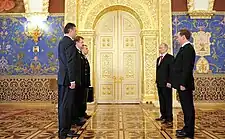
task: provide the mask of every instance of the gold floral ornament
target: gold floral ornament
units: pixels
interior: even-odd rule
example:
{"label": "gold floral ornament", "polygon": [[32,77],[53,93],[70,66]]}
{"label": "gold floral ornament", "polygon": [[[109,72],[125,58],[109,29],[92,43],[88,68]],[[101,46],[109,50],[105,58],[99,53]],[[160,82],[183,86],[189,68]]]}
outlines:
{"label": "gold floral ornament", "polygon": [[210,72],[209,68],[209,64],[207,60],[208,59],[203,58],[205,57],[200,57],[196,64],[196,69],[197,73],[201,73],[202,75],[202,73],[206,74]]}
{"label": "gold floral ornament", "polygon": [[196,53],[196,55],[201,56],[198,60],[196,64],[196,72],[199,73],[203,73],[205,74],[210,72],[209,68],[209,64],[206,58],[203,57],[206,56],[210,56],[210,48],[211,42],[210,44],[211,33],[209,32],[205,32],[201,30],[198,32],[194,32],[193,35],[194,41],[194,45]]}
{"label": "gold floral ornament", "polygon": [[187,2],[188,12],[192,20],[193,19],[212,19],[210,18],[214,15],[215,11],[213,9],[214,4],[215,0],[187,0]]}
{"label": "gold floral ornament", "polygon": [[25,14],[24,16],[26,17],[27,21],[25,25],[25,34],[28,36],[32,38],[35,43],[37,45],[38,41],[39,41],[39,37],[41,37],[44,32],[47,31],[47,27],[45,23],[44,23],[47,19],[49,14],[48,10],[49,4],[49,0],[24,0],[25,10]]}

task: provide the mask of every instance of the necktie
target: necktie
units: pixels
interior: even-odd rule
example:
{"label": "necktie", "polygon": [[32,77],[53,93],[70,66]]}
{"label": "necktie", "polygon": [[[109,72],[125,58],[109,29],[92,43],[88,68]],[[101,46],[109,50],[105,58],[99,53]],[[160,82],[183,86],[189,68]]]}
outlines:
{"label": "necktie", "polygon": [[163,56],[160,56],[158,64],[159,66],[163,58]]}

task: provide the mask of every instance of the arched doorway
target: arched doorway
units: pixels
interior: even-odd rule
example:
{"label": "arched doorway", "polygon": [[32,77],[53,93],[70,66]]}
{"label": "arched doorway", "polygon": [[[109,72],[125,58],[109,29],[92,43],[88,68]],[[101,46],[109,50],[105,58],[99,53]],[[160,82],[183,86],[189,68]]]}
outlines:
{"label": "arched doorway", "polygon": [[94,62],[96,67],[95,68],[95,76],[96,98],[98,103],[112,103],[129,103],[140,102],[140,87],[141,59],[140,48],[141,44],[140,35],[140,26],[137,20],[134,16],[127,12],[119,10],[115,10],[117,11],[112,11],[105,14],[100,18],[96,25],[95,31],[96,37],[96,47],[95,51],[96,57]]}
{"label": "arched doorway", "polygon": [[[145,0],[137,1],[125,0],[121,1],[115,0],[110,1],[94,0],[93,1],[87,0],[79,1],[81,0],[65,0],[65,14],[64,19],[65,23],[72,22],[76,23],[78,28],[78,33],[85,38],[85,41],[89,48],[89,54],[88,58],[90,63],[91,69],[91,83],[96,89],[96,72],[94,67],[100,63],[95,63],[96,59],[96,38],[95,29],[97,23],[101,17],[107,13],[114,11],[119,10],[125,11],[132,14],[138,21],[141,28],[141,48],[140,53],[142,57],[140,61],[142,66],[142,70],[141,81],[139,88],[141,88],[141,98],[140,98],[143,103],[148,102],[152,102],[157,101],[157,92],[155,84],[155,73],[156,69],[155,62],[158,56],[158,45],[163,42],[172,45],[172,23],[171,0],[163,0],[159,1],[155,0]],[[97,98],[97,92],[95,89],[95,98]],[[170,52],[172,52],[172,47],[170,47]]]}

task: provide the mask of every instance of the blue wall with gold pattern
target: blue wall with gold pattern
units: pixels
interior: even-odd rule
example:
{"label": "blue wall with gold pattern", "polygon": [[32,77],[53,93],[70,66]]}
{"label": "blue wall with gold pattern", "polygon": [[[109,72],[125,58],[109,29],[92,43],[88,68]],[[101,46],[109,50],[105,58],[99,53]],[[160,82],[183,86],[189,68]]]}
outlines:
{"label": "blue wall with gold pattern", "polygon": [[[63,16],[54,16],[48,17],[48,20],[44,24],[46,25],[47,29],[39,39],[38,43],[36,45],[32,38],[27,36],[24,32],[24,27],[27,22],[25,18],[23,17],[4,16],[0,16],[0,36],[1,34],[0,41],[0,75],[52,75],[57,73],[58,66],[57,65],[57,46],[60,39],[63,35],[63,20],[64,20]],[[33,52],[33,46],[39,46],[39,52]]]}
{"label": "blue wall with gold pattern", "polygon": [[[42,36],[40,37],[37,45],[39,46],[39,52],[37,53],[33,52],[33,46],[37,46],[36,45],[32,38],[28,37],[24,32],[24,26],[27,20],[23,17],[5,16],[0,16],[0,75],[53,75],[57,74],[57,68],[58,70],[57,61],[57,46],[60,39],[63,35],[63,16],[50,16],[45,24],[47,25],[48,31],[44,32]],[[204,56],[208,61],[210,66],[210,70],[214,73],[225,73],[225,15],[216,15],[211,18],[213,19],[205,20],[193,20],[187,15],[183,15],[173,14],[173,36],[182,28],[188,28],[193,32],[197,32],[200,30],[211,33],[210,43],[211,41],[210,50],[210,56]],[[178,44],[174,39],[173,43],[174,55],[178,52],[179,48]],[[196,61],[197,61],[199,57],[198,55]]]}
{"label": "blue wall with gold pattern", "polygon": [[[173,14],[173,19],[172,17],[173,23],[173,35],[175,35],[181,28],[185,28],[189,29],[192,33],[195,32],[199,32],[200,30],[211,33],[210,42],[211,43],[210,48],[210,55],[204,57],[208,62],[210,67],[209,67],[213,74],[214,73],[225,73],[225,15],[216,15],[214,16],[210,19],[192,19],[187,15],[179,15]],[[176,55],[180,47],[174,38],[173,45],[174,55]],[[196,61],[200,58],[197,56]],[[193,37],[191,41],[193,42]]]}

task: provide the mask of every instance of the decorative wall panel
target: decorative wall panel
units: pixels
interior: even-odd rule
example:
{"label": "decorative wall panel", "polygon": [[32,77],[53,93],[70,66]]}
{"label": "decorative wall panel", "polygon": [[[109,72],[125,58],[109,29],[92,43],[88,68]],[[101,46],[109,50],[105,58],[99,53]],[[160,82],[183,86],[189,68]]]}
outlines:
{"label": "decorative wall panel", "polygon": [[198,102],[224,102],[225,100],[225,75],[195,75],[195,87],[194,96],[194,100]]}
{"label": "decorative wall panel", "polygon": [[[225,21],[225,16],[223,15],[216,15],[211,18],[213,19],[200,19],[194,20],[190,19],[188,15],[178,15],[174,14],[173,17],[173,35],[174,35],[182,28],[186,28],[188,29],[194,34],[195,38],[199,38],[195,36],[199,34],[200,40],[204,40],[205,44],[209,41],[207,40],[209,37],[210,48],[208,48],[206,44],[204,48],[205,49],[200,49],[196,48],[197,54],[196,62],[199,60],[200,56],[204,56],[204,58],[208,61],[209,65],[209,71],[210,69],[212,73],[225,73]],[[176,55],[179,50],[179,45],[174,39],[173,44],[174,55]],[[201,52],[197,50],[202,50]],[[193,47],[197,47],[199,46],[195,46]],[[193,38],[192,41],[193,43]]]}
{"label": "decorative wall panel", "polygon": [[57,73],[58,66],[57,65],[57,49],[58,43],[63,36],[63,16],[56,16],[58,17],[53,16],[48,18],[47,22],[44,23],[47,30],[42,33],[44,34],[40,37],[37,45],[39,46],[39,52],[37,53],[33,52],[33,46],[37,46],[36,45],[33,40],[27,36],[24,32],[24,27],[26,23],[26,19],[23,17],[4,16],[0,16],[0,56],[0,75],[53,75]]}
{"label": "decorative wall panel", "polygon": [[31,101],[36,101],[34,102],[40,101],[53,102],[57,102],[57,95],[58,97],[57,90],[57,86],[56,82],[52,85],[56,87],[51,87],[51,82],[53,79],[54,81],[56,77],[54,76],[44,76],[46,77],[40,76],[27,76],[23,75],[25,76],[1,76],[0,79],[0,102],[6,102]]}

